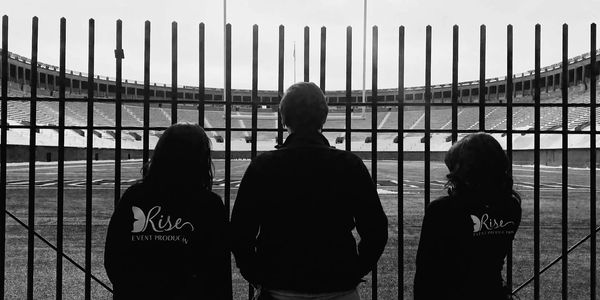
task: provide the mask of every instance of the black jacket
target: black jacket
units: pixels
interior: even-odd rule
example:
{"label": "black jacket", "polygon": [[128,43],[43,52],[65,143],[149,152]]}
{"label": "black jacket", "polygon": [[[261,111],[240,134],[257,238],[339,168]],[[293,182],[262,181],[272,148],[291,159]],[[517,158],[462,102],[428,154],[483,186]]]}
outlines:
{"label": "black jacket", "polygon": [[117,206],[109,224],[105,249],[105,266],[108,277],[113,284],[115,299],[224,299],[230,284],[228,277],[229,257],[227,250],[226,219],[226,212],[219,196],[209,191],[162,191],[139,182],[127,189]]}
{"label": "black jacket", "polygon": [[424,299],[506,299],[506,292],[503,288],[502,272],[504,261],[521,220],[520,201],[514,197],[486,205],[476,196],[459,199],[452,197],[442,197],[430,203],[425,212],[417,254],[414,287],[414,298],[419,300]]}
{"label": "black jacket", "polygon": [[[332,148],[320,133],[308,134],[291,134],[280,149],[262,154],[251,162],[242,180],[233,209],[231,223],[233,252],[238,266],[244,278],[254,284],[261,284],[269,288],[311,293],[339,291],[354,288],[376,263],[382,253],[387,241],[387,218],[383,210],[374,184],[362,160],[352,153]],[[355,227],[361,238],[357,248],[352,231]]]}

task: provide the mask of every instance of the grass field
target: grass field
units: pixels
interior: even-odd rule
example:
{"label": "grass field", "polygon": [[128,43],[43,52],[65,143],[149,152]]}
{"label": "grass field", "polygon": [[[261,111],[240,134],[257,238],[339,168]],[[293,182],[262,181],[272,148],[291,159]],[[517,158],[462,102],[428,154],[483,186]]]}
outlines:
{"label": "grass field", "polygon": [[[400,201],[397,192],[397,163],[393,161],[379,161],[378,166],[379,193],[390,222],[388,244],[378,266],[378,285],[379,299],[398,299],[399,295],[398,228],[399,216],[403,216],[404,231],[402,236],[404,259],[403,263],[403,299],[411,299],[415,257],[423,211],[423,162],[404,162],[404,194]],[[85,221],[85,162],[67,162],[66,167],[64,225],[64,252],[80,264],[84,265]],[[545,265],[561,254],[561,168],[542,167],[541,174],[540,234],[541,246],[541,266]],[[103,255],[106,226],[113,210],[114,188],[114,163],[109,161],[94,162],[93,171],[94,182],[92,215],[93,221],[92,273],[104,282],[109,283],[103,268]],[[516,188],[523,196],[523,220],[514,244],[514,285],[518,286],[533,275],[533,168],[529,166],[514,166]],[[27,230],[7,216],[6,281],[5,299],[22,299],[26,293],[27,255]],[[35,227],[37,232],[54,244],[56,240],[56,163],[39,163],[36,167]],[[569,246],[589,233],[589,169],[569,169]],[[35,245],[34,292],[35,299],[50,299],[55,295],[57,253],[36,238]],[[9,184],[7,210],[26,223],[28,214],[28,164],[9,164],[7,171]],[[569,255],[569,299],[589,299],[590,261],[588,240]],[[84,273],[64,259],[63,299],[83,299],[84,287]],[[560,262],[541,276],[541,299],[559,299],[561,288]],[[445,168],[441,163],[433,162],[431,166],[431,195],[433,199],[444,194],[443,188]],[[124,161],[122,167],[123,189],[140,176],[141,161]],[[249,161],[232,161],[232,185],[231,202],[233,206],[239,181]],[[233,264],[233,281],[234,299],[246,299],[248,293],[246,284]],[[110,293],[92,280],[92,299],[109,299]],[[370,275],[360,289],[363,300],[371,298]],[[532,299],[533,287],[533,283],[519,292],[520,299]],[[224,162],[216,160],[216,179],[222,179]],[[214,190],[223,196],[223,180],[217,180]],[[399,212],[399,201],[403,203],[403,213]],[[371,162],[365,162],[369,168]]]}

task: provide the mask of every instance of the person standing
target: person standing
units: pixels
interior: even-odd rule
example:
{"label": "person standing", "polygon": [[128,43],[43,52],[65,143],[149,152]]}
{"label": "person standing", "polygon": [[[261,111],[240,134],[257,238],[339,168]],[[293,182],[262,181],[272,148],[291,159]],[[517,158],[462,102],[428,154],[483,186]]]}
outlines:
{"label": "person standing", "polygon": [[179,123],[167,128],[157,143],[150,163],[145,166],[146,173],[142,180],[128,188],[118,203],[108,227],[104,258],[105,268],[114,290],[114,299],[229,299],[229,283],[230,257],[228,250],[227,213],[219,196],[212,192],[213,168],[211,159],[210,142],[203,128],[195,124]]}
{"label": "person standing", "polygon": [[[376,264],[387,242],[387,218],[384,212],[374,184],[362,160],[353,153],[332,148],[321,132],[329,111],[323,93],[315,83],[303,82],[289,86],[279,106],[283,124],[290,133],[284,143],[276,150],[261,154],[252,161],[243,176],[233,208],[231,221],[232,249],[237,265],[243,277],[258,289],[255,299],[319,299],[342,300],[359,299],[357,286]],[[361,237],[357,247],[353,232],[354,228]]]}
{"label": "person standing", "polygon": [[504,151],[494,137],[485,133],[477,133],[468,135],[452,146],[446,154],[445,163],[449,171],[446,184],[448,195],[431,202],[426,208],[422,226],[416,261],[416,272],[414,280],[414,300],[431,299],[487,299],[492,300],[511,299],[511,292],[503,285],[502,272],[504,263],[521,220],[521,197],[514,191],[509,161]]}

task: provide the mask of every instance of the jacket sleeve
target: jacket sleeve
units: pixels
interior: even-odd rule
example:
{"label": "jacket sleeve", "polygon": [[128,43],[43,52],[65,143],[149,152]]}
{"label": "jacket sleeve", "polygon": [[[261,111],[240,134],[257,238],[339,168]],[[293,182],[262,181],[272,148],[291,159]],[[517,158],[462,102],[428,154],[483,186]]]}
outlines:
{"label": "jacket sleeve", "polygon": [[423,220],[420,236],[416,259],[416,271],[414,281],[414,300],[427,299],[436,299],[437,295],[435,294],[436,286],[439,288],[439,279],[435,277],[437,273],[437,268],[441,267],[436,260],[439,256],[436,252],[438,248],[436,244],[439,238],[435,229],[435,224],[436,220],[435,211],[431,204],[427,206]]}
{"label": "jacket sleeve", "polygon": [[243,277],[252,284],[260,283],[257,267],[255,246],[257,242],[256,238],[260,228],[259,217],[260,212],[258,202],[260,186],[260,175],[256,168],[256,163],[253,161],[247,169],[242,179],[233,208],[230,226],[232,239],[231,244],[236,263]]}
{"label": "jacket sleeve", "polygon": [[354,211],[354,215],[357,231],[360,237],[360,241],[358,245],[359,273],[360,278],[368,274],[376,264],[383,252],[388,238],[388,221],[381,204],[376,188],[368,171],[362,160],[357,159],[356,175],[350,180],[352,189],[353,197],[355,200]]}
{"label": "jacket sleeve", "polygon": [[[215,196],[212,213],[212,217],[211,228],[209,228],[209,240],[207,252],[207,256],[209,259],[208,265],[211,269],[208,273],[210,274],[207,285],[211,290],[211,295],[206,295],[211,299],[226,299],[229,294],[230,281],[229,272],[231,262],[229,248],[229,238],[227,218],[228,213],[219,197]],[[198,266],[201,268],[205,266]]]}
{"label": "jacket sleeve", "polygon": [[107,275],[113,286],[117,285],[127,279],[126,270],[127,272],[126,259],[129,253],[130,233],[132,229],[133,219],[131,209],[131,193],[128,189],[124,194],[118,203],[110,220],[108,227],[105,246],[104,259],[104,264]]}

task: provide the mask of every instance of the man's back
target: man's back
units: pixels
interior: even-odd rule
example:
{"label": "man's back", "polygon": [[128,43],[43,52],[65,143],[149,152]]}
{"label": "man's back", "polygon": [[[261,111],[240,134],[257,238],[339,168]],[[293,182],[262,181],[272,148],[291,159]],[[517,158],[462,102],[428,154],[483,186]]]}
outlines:
{"label": "man's back", "polygon": [[[369,173],[361,160],[352,153],[331,148],[324,137],[320,133],[308,134],[292,134],[281,149],[263,154],[255,159],[247,170],[239,190],[232,217],[233,247],[238,266],[247,280],[264,285],[268,288],[316,293],[347,290],[355,287],[380,256],[387,240],[387,221]],[[358,252],[352,230],[356,227],[361,239]]]}

